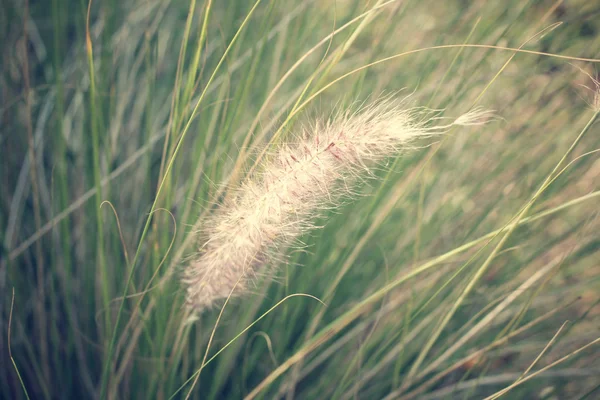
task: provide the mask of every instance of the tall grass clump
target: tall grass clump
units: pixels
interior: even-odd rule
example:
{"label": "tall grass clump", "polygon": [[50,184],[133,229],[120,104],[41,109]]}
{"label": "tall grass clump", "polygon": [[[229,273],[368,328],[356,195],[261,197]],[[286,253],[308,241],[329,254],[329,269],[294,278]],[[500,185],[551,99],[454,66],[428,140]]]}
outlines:
{"label": "tall grass clump", "polygon": [[[598,81],[600,58],[600,24],[598,4],[584,0],[559,1],[269,0],[103,0],[0,1],[0,333],[0,398],[194,399],[592,399],[598,397],[600,297]],[[479,125],[491,116],[481,110],[493,110],[496,122]]]}

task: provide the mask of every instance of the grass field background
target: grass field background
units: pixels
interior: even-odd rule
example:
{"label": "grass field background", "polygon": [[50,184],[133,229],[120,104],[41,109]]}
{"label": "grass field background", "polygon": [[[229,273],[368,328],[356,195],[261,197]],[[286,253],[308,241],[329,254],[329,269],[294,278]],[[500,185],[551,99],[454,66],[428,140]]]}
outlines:
{"label": "grass field background", "polygon": [[[314,1],[229,1],[137,0],[133,1],[3,0],[0,6],[0,297],[0,398],[128,398],[443,399],[451,398],[590,399],[600,397],[600,158],[599,110],[600,4],[595,1]],[[386,163],[375,177],[360,183],[354,200],[314,221],[323,227],[303,236],[304,249],[289,249],[273,280],[257,281],[253,292],[191,318],[184,305],[185,293],[178,276],[198,251],[197,232],[226,195],[242,181],[262,151],[272,149],[308,122],[390,93],[455,118],[479,105],[496,116],[484,126],[455,128]]]}

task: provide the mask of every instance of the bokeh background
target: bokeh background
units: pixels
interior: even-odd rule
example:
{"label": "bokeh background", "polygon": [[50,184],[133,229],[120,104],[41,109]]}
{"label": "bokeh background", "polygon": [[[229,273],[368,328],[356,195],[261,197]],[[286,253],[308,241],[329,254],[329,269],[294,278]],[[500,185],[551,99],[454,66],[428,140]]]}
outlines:
{"label": "bokeh background", "polygon": [[[600,2],[593,0],[548,1],[320,0],[283,1],[81,0],[2,0],[0,7],[0,360],[0,398],[61,398],[168,399],[172,398],[401,399],[491,398],[532,399],[591,399],[600,397],[600,220],[600,129],[594,122],[600,106],[597,83],[600,54]],[[375,178],[360,183],[357,198],[314,222],[324,227],[306,235],[303,250],[289,249],[273,281],[257,281],[253,292],[190,320],[179,275],[197,251],[196,233],[227,192],[241,181],[257,156],[315,118],[326,118],[332,111],[392,93],[417,105],[443,110],[443,117],[454,118],[479,105],[497,116],[483,126],[454,129],[387,163]],[[460,44],[490,45],[502,48],[464,47]],[[519,53],[508,48],[547,53]]]}

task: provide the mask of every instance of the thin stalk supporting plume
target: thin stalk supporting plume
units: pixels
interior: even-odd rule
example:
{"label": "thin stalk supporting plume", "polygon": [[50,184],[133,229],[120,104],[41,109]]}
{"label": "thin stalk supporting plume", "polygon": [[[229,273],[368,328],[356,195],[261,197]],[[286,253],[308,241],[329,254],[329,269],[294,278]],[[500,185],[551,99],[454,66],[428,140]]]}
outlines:
{"label": "thin stalk supporting plume", "polygon": [[439,112],[422,108],[408,108],[404,101],[386,98],[352,112],[348,111],[340,113],[326,121],[303,128],[290,142],[280,145],[232,195],[204,224],[205,228],[200,234],[203,241],[198,257],[185,268],[183,280],[187,287],[187,302],[194,311],[212,307],[217,301],[248,292],[258,277],[272,275],[274,265],[286,247],[297,245],[301,235],[314,228],[312,221],[324,211],[337,208],[346,199],[353,197],[352,187],[361,176],[369,176],[388,159],[412,147],[418,139],[440,134],[455,125],[481,125],[490,114],[479,109],[475,109],[446,125],[434,125],[439,120]]}

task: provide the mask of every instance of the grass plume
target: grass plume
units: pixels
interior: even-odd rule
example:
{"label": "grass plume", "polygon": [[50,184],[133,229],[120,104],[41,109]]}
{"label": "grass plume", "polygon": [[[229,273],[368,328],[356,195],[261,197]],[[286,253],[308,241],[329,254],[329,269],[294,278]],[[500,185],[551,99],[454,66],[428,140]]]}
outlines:
{"label": "grass plume", "polygon": [[257,277],[270,274],[272,265],[288,246],[297,244],[300,236],[315,227],[312,221],[324,210],[337,208],[344,199],[353,197],[352,186],[362,176],[374,176],[373,171],[387,159],[412,147],[417,140],[441,133],[454,125],[476,125],[484,122],[489,114],[479,108],[459,117],[451,124],[435,126],[439,112],[418,107],[410,108],[405,101],[387,97],[353,111],[341,112],[326,121],[318,121],[314,125],[302,128],[292,141],[281,145],[259,166],[258,172],[249,177],[205,224],[204,241],[198,258],[185,269],[183,281],[187,286],[187,302],[193,309],[202,309],[213,306],[216,301],[247,291]]}

